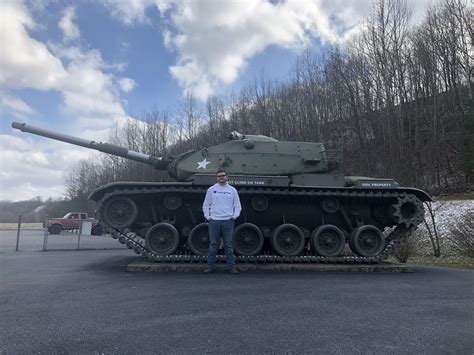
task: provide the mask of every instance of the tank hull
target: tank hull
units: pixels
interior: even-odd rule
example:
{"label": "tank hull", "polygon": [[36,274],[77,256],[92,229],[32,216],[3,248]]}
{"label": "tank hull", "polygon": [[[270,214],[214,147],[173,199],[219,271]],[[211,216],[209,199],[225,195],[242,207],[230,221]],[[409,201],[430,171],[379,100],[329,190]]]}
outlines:
{"label": "tank hull", "polygon": [[[259,177],[240,179],[230,177],[238,191],[242,205],[242,212],[235,224],[234,243],[239,261],[342,262],[377,262],[384,259],[393,251],[394,247],[422,222],[424,213],[423,202],[431,199],[422,190],[400,187],[381,188],[353,186],[308,186],[294,185],[285,177]],[[202,176],[194,181],[157,183],[123,182],[109,184],[95,190],[89,197],[98,203],[98,210],[102,223],[109,227],[115,237],[139,253],[154,261],[206,261],[208,243],[207,228],[201,209],[205,194],[213,176]],[[123,207],[124,212],[117,219],[115,211]]]}

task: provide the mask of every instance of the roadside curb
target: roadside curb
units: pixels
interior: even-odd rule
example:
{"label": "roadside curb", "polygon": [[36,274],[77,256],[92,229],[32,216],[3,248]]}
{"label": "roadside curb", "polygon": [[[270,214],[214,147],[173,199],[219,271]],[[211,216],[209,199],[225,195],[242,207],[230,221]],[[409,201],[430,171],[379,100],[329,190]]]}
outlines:
{"label": "roadside curb", "polygon": [[[241,272],[296,272],[300,271],[323,272],[387,272],[410,273],[414,272],[413,266],[384,262],[377,264],[289,264],[285,263],[267,264],[254,264],[246,263],[237,265],[237,269]],[[132,272],[201,272],[206,268],[206,264],[200,263],[158,263],[143,261],[136,261],[127,265],[127,271]],[[219,265],[215,268],[217,273],[225,273],[227,269],[225,265]]]}

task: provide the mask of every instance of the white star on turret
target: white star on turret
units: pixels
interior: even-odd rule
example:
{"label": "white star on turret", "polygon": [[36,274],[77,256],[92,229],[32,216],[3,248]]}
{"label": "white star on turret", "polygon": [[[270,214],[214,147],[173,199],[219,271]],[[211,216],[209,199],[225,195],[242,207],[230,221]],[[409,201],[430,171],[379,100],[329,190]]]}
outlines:
{"label": "white star on turret", "polygon": [[208,164],[212,163],[208,161],[207,161],[206,157],[203,161],[199,162],[197,162],[198,166],[197,169],[203,168],[202,169],[206,170]]}

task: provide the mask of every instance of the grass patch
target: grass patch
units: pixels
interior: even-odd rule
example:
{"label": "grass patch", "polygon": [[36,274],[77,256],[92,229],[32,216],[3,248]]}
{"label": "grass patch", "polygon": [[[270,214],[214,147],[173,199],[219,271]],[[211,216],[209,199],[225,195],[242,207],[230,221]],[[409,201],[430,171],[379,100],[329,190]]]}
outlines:
{"label": "grass patch", "polygon": [[[43,224],[41,223],[22,223],[21,226],[21,230],[42,230],[43,228]],[[0,230],[17,230],[18,226],[18,223],[0,223]]]}
{"label": "grass patch", "polygon": [[442,201],[462,200],[474,200],[474,193],[470,192],[472,193],[457,194],[453,194],[451,195],[440,196],[439,200]]}
{"label": "grass patch", "polygon": [[431,266],[452,268],[461,269],[474,269],[474,258],[459,256],[443,256],[439,257],[429,256],[411,256],[406,264],[412,265]]}

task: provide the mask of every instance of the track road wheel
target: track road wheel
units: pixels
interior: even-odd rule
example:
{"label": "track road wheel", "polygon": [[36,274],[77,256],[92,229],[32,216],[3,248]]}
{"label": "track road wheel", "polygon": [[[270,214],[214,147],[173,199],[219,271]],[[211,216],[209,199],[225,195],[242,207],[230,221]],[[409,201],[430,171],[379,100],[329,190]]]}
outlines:
{"label": "track road wheel", "polygon": [[102,215],[107,225],[113,228],[122,229],[129,227],[135,222],[138,212],[137,207],[134,201],[129,198],[125,197],[118,196],[113,198],[106,202],[103,208]]}
{"label": "track road wheel", "polygon": [[49,229],[50,234],[54,234],[56,235],[61,233],[62,231],[62,226],[59,224],[53,224]]}
{"label": "track road wheel", "polygon": [[272,235],[271,239],[271,243],[273,248],[279,255],[284,256],[292,256],[299,255],[302,251],[305,245],[305,240],[304,235],[300,228],[295,225],[291,224],[282,224],[276,228]]}
{"label": "track road wheel", "polygon": [[264,240],[263,235],[259,228],[255,224],[249,223],[245,223],[240,225],[236,228],[234,232],[233,239],[234,249],[237,254],[243,256],[251,256],[258,255],[263,245]]}
{"label": "track road wheel", "polygon": [[195,255],[203,256],[207,256],[209,251],[209,244],[210,244],[208,223],[204,222],[197,225],[190,231],[188,238],[188,246]]}
{"label": "track road wheel", "polygon": [[172,225],[168,223],[163,222],[154,225],[146,232],[145,239],[146,247],[154,253],[160,256],[164,256],[169,255],[175,252],[179,244],[179,234],[176,228]]}
{"label": "track road wheel", "polygon": [[338,256],[343,252],[345,245],[345,237],[342,231],[337,227],[333,225],[324,225],[316,228],[313,232],[310,240],[312,249],[318,254],[322,256],[331,257]]}
{"label": "track road wheel", "polygon": [[378,255],[382,251],[385,246],[385,240],[383,235],[381,231],[376,227],[372,225],[364,225],[353,230],[350,236],[349,240],[350,246],[353,252],[361,256],[366,257],[372,257]]}

